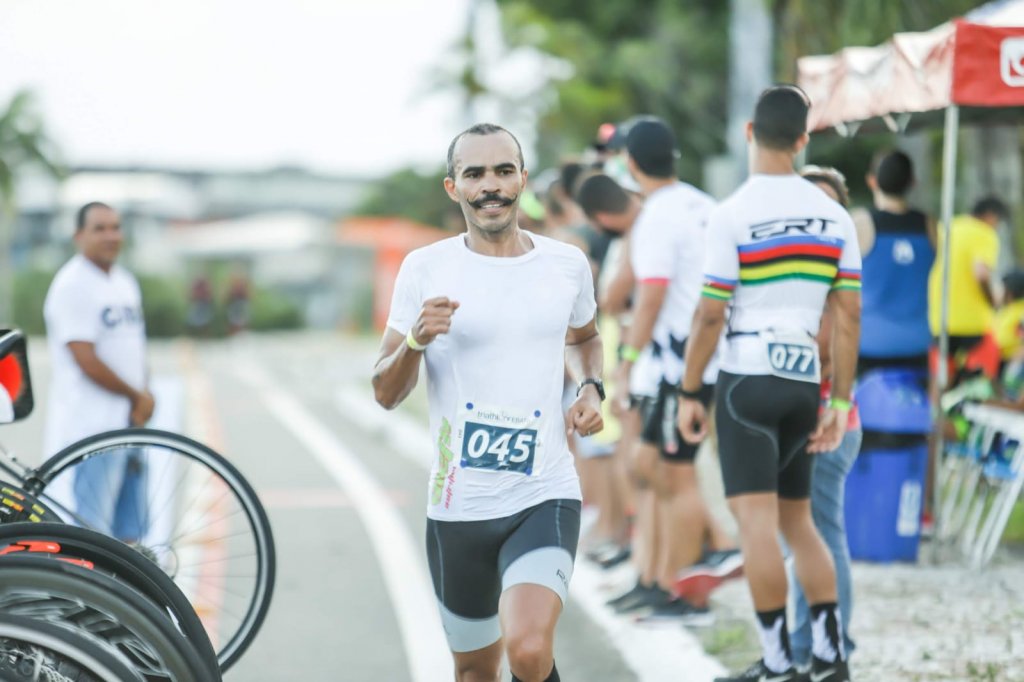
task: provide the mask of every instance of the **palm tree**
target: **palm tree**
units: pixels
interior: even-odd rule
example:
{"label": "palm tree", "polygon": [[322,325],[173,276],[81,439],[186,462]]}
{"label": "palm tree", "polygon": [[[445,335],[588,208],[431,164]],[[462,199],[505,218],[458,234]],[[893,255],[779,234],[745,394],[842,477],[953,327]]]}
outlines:
{"label": "palm tree", "polygon": [[19,176],[27,167],[36,166],[58,176],[61,172],[52,151],[52,147],[44,131],[42,120],[35,108],[34,97],[30,91],[23,90],[16,93],[4,109],[0,109],[0,325],[11,324],[13,278],[11,252],[16,204],[15,190]]}

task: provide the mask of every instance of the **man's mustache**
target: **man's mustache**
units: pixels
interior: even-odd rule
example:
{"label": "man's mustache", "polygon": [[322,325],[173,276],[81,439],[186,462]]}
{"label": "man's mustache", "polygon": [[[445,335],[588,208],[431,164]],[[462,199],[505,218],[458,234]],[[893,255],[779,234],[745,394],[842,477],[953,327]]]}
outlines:
{"label": "man's mustache", "polygon": [[470,201],[469,204],[476,209],[481,209],[484,204],[497,202],[504,206],[512,205],[516,198],[507,198],[497,194],[487,194],[482,197],[474,201]]}

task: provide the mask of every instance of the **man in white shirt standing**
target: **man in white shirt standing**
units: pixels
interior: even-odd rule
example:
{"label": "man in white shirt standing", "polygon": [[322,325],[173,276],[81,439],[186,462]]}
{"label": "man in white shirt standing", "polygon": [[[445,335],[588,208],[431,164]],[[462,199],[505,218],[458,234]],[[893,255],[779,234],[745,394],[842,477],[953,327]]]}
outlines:
{"label": "man in white shirt standing", "polygon": [[[684,441],[676,427],[677,388],[685,366],[683,360],[693,315],[700,297],[706,221],[716,202],[707,194],[676,178],[677,143],[673,131],[659,118],[647,118],[632,125],[626,138],[627,166],[646,199],[630,233],[630,260],[637,284],[632,322],[623,347],[615,385],[636,383],[637,361],[643,360],[652,370],[656,393],[639,405],[642,423],[637,459],[637,478],[647,488],[639,493],[637,506],[638,526],[654,525],[654,549],[633,592],[637,597],[616,604],[618,610],[644,612],[645,619],[680,619],[696,624],[711,617],[705,603],[693,603],[678,592],[677,581],[683,570],[699,562],[706,535],[725,576],[739,570],[743,558],[706,508],[697,479],[695,461],[698,447]],[[703,374],[702,393],[710,396],[718,373],[714,363]],[[706,602],[706,594],[688,593],[699,602]]]}
{"label": "man in white shirt standing", "polygon": [[[426,363],[434,464],[427,488],[427,555],[439,607],[459,681],[497,680],[504,650],[515,681],[558,682],[553,656],[554,632],[571,579],[580,525],[580,486],[567,443],[567,431],[587,436],[602,430],[602,346],[595,322],[596,303],[590,264],[577,247],[519,229],[516,210],[527,179],[520,144],[507,130],[490,124],[477,124],[456,137],[449,148],[445,191],[462,209],[469,231],[410,253],[401,266],[373,382],[377,402],[389,409],[399,404],[415,386],[422,361]],[[565,369],[577,383],[577,398],[565,415],[561,401]]]}
{"label": "man in white shirt standing", "polygon": [[[46,296],[44,311],[52,370],[44,448],[48,456],[79,440],[108,430],[144,425],[152,415],[156,403],[146,386],[145,332],[140,289],[134,276],[116,264],[123,240],[118,213],[105,203],[91,202],[77,212],[74,240],[78,251],[57,273]],[[99,457],[78,465],[74,486],[75,511],[90,525],[125,540],[138,540],[145,528],[138,502],[141,480],[138,455],[127,452],[120,455]]]}

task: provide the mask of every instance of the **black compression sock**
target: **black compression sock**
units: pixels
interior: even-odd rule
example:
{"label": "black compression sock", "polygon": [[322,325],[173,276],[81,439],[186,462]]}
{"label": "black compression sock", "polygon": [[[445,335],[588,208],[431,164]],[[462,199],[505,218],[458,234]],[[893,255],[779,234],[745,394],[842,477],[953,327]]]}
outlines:
{"label": "black compression sock", "polygon": [[812,652],[819,659],[828,662],[845,659],[846,655],[843,645],[843,637],[841,617],[838,604],[834,602],[819,603],[810,606],[812,633]]}
{"label": "black compression sock", "polygon": [[784,607],[780,609],[756,613],[759,623],[759,632],[764,653],[763,658],[764,665],[771,671],[775,673],[787,672],[792,666],[792,658],[786,622],[786,612]]}
{"label": "black compression sock", "polygon": [[[553,666],[551,672],[544,682],[560,682],[560,677],[558,673],[557,668],[553,662]],[[523,682],[513,674],[512,677],[512,682]]]}

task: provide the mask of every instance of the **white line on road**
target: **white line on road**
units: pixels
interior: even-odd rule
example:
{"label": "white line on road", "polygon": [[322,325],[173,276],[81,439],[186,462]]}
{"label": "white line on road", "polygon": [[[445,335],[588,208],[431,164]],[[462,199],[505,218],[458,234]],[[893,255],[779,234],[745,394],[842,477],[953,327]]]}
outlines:
{"label": "white line on road", "polygon": [[413,682],[448,682],[454,678],[453,663],[448,649],[431,583],[428,577],[422,552],[418,551],[407,526],[396,510],[389,497],[358,458],[325,426],[307,411],[296,398],[254,363],[241,360],[235,366],[237,375],[256,390],[272,415],[297,438],[334,479],[353,503],[355,509],[371,540],[397,619]]}
{"label": "white line on road", "polygon": [[[721,664],[705,653],[697,639],[680,626],[656,627],[638,625],[628,618],[615,615],[604,603],[606,597],[602,583],[607,577],[586,561],[577,561],[570,587],[570,596],[606,634],[640,682],[663,682],[685,678],[691,682],[708,682],[725,671]],[[401,411],[387,412],[372,402],[360,392],[348,387],[336,391],[336,404],[340,412],[370,433],[383,438],[397,452],[424,469],[429,469],[430,462],[424,451],[430,442],[429,431],[420,423]]]}

